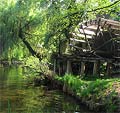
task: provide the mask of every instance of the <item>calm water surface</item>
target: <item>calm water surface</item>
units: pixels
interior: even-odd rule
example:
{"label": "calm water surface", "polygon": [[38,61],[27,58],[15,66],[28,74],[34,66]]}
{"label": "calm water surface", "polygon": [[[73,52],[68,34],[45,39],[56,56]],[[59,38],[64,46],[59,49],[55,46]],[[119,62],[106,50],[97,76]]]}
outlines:
{"label": "calm water surface", "polygon": [[79,103],[75,101],[72,97],[66,95],[57,90],[48,90],[42,86],[37,87],[31,86],[33,85],[28,85],[26,78],[26,76],[29,77],[25,72],[25,69],[21,67],[17,67],[14,66],[10,67],[0,67],[0,113],[89,113],[84,109],[83,111],[83,107],[79,105]]}

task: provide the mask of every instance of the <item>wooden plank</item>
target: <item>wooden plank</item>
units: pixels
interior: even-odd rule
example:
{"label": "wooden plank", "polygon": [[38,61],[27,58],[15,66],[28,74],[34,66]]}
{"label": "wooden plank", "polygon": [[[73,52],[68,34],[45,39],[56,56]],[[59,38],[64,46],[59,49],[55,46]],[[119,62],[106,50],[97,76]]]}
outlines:
{"label": "wooden plank", "polygon": [[115,25],[116,26],[120,26],[120,22],[108,19],[101,18],[101,22],[105,22],[106,20],[107,24]]}
{"label": "wooden plank", "polygon": [[[86,38],[85,37],[85,36],[82,32],[81,34],[79,33],[72,33],[74,37]],[[88,34],[88,36],[86,33],[86,37],[89,39],[92,39],[92,36]]]}
{"label": "wooden plank", "polygon": [[95,32],[88,30],[85,29],[83,33],[83,30],[81,29],[79,29],[79,32],[82,34],[84,34],[85,31],[86,36],[87,35],[95,35]]}
{"label": "wooden plank", "polygon": [[84,40],[79,40],[74,38],[70,38],[71,41],[82,42],[82,43],[86,43],[86,41]]}
{"label": "wooden plank", "polygon": [[97,30],[97,26],[96,25],[92,25],[87,27],[84,29],[95,32]]}
{"label": "wooden plank", "polygon": [[[94,32],[95,28],[93,27],[92,27],[89,29],[90,26],[94,26],[98,25],[98,21],[100,20],[100,26],[103,27],[104,26],[104,28],[109,28],[107,27],[111,26],[111,29],[118,30],[120,31],[120,22],[108,19],[100,18],[93,20],[91,22],[91,20],[87,22],[87,27],[85,23],[86,23],[85,21],[83,24],[85,29],[93,30]],[[106,25],[104,25],[104,24],[105,24]]]}

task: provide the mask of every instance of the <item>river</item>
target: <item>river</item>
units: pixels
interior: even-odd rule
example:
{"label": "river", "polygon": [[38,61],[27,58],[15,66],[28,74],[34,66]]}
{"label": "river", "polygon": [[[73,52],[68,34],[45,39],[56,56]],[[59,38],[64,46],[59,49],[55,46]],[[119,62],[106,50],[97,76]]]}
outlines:
{"label": "river", "polygon": [[[35,87],[33,85],[29,84],[28,85],[27,76],[29,79],[30,73],[28,77],[28,75],[25,70],[25,69],[20,66],[9,66],[5,67],[0,67],[0,113],[88,113],[83,106],[82,106],[72,97],[65,94],[58,90],[46,90],[48,89],[43,86]],[[32,72],[31,74],[33,74]]]}

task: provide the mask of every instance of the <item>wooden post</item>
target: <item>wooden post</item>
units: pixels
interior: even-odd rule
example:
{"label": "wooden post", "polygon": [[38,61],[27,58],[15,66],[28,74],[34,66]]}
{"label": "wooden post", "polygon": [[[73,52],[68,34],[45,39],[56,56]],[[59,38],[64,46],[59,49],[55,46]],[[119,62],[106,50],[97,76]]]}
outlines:
{"label": "wooden post", "polygon": [[82,43],[82,48],[86,48],[86,44],[84,43]]}
{"label": "wooden post", "polygon": [[61,75],[61,70],[60,59],[58,62],[58,74]]}
{"label": "wooden post", "polygon": [[63,61],[63,74],[67,73],[66,72],[66,63],[67,62]]}
{"label": "wooden post", "polygon": [[111,63],[109,62],[107,62],[106,71],[106,75],[109,76],[111,75]]}
{"label": "wooden post", "polygon": [[83,75],[85,70],[85,63],[83,62],[81,62],[81,70],[80,74]]}
{"label": "wooden post", "polygon": [[101,61],[99,59],[98,63],[97,67],[98,65],[98,72],[97,73],[99,77],[101,72],[100,65],[101,67]]}
{"label": "wooden post", "polygon": [[54,59],[54,73],[56,73],[56,59]]}
{"label": "wooden post", "polygon": [[66,73],[69,74],[71,73],[71,64],[70,60],[67,60],[67,68]]}
{"label": "wooden post", "polygon": [[98,70],[98,62],[96,61],[94,62],[93,71],[93,75],[97,75],[98,73],[97,74]]}
{"label": "wooden post", "polygon": [[79,71],[78,71],[80,75],[81,69],[81,63],[79,63]]}

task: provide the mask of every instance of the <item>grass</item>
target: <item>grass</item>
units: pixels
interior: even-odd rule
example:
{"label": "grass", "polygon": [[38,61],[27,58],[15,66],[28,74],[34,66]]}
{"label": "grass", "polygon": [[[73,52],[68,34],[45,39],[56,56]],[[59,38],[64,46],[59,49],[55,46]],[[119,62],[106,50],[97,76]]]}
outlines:
{"label": "grass", "polygon": [[101,107],[99,106],[104,106],[104,110],[110,112],[111,112],[117,109],[117,100],[118,96],[116,91],[114,87],[114,84],[118,84],[117,88],[118,87],[120,87],[120,79],[116,78],[112,79],[113,78],[103,78],[101,79],[97,77],[92,78],[92,75],[90,79],[89,77],[84,77],[76,76],[67,74],[63,77],[56,76],[55,79],[56,79],[60,81],[68,87],[68,89],[73,91],[75,95],[81,99],[82,101],[87,103],[90,108],[91,109],[95,109]]}

